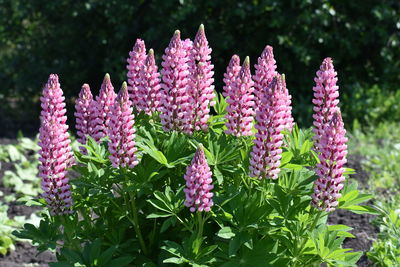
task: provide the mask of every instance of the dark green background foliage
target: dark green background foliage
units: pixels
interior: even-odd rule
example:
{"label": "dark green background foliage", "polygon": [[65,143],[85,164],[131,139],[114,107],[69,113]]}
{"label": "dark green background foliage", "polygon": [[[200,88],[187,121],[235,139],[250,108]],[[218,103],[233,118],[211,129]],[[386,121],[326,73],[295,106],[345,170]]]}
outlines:
{"label": "dark green background foliage", "polygon": [[[184,38],[193,38],[200,23],[205,23],[207,36],[213,51],[213,61],[215,65],[217,90],[222,90],[222,75],[231,56],[236,53],[243,58],[249,54],[253,65],[265,46],[269,44],[273,46],[278,65],[278,71],[286,74],[289,89],[294,96],[295,115],[298,121],[309,123],[310,105],[314,75],[324,57],[331,56],[339,75],[341,91],[348,99],[344,105],[352,105],[353,88],[371,88],[376,84],[389,95],[398,89],[400,78],[400,19],[400,2],[396,0],[321,1],[305,0],[240,0],[197,1],[157,0],[130,1],[126,0],[44,1],[0,0],[0,97],[2,114],[7,114],[7,103],[24,109],[12,118],[31,120],[39,111],[37,103],[41,88],[46,81],[49,73],[58,73],[65,93],[71,104],[84,82],[88,82],[96,94],[104,73],[109,72],[117,89],[126,76],[126,58],[137,37],[144,39],[148,48],[153,47],[159,60],[175,29],[180,29]],[[348,122],[355,117],[365,121],[363,112],[368,108],[369,95],[362,90],[358,92],[360,104],[356,107],[344,107],[345,117]],[[0,123],[8,125],[4,117]]]}

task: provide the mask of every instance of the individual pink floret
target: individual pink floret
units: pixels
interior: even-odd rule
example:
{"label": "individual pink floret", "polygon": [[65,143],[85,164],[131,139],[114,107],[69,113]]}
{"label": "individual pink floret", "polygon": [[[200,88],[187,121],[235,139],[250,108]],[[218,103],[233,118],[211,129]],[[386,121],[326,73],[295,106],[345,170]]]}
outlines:
{"label": "individual pink floret", "polygon": [[184,177],[186,181],[186,187],[184,190],[186,197],[184,204],[187,207],[189,207],[191,212],[195,212],[196,210],[200,212],[204,211],[208,213],[213,205],[213,199],[212,201],[213,193],[210,191],[213,189],[212,180],[212,173],[209,166],[208,166],[202,146],[200,146],[196,152],[194,157],[191,163],[187,168],[186,173]]}
{"label": "individual pink floret", "polygon": [[255,126],[257,132],[255,136],[253,149],[250,155],[250,177],[277,179],[280,171],[280,162],[282,151],[281,147],[283,143],[283,131],[285,127],[285,112],[287,103],[285,101],[285,89],[284,81],[281,75],[277,74],[269,85],[265,90],[261,104],[256,113],[256,119],[257,123]]}
{"label": "individual pink floret", "polygon": [[150,49],[143,66],[140,72],[140,79],[138,95],[139,95],[138,103],[136,107],[139,112],[142,111],[146,113],[147,115],[151,115],[160,110],[161,95],[160,94],[160,75],[158,71],[158,68],[155,62],[154,52],[153,49]]}
{"label": "individual pink floret", "polygon": [[66,123],[66,112],[63,93],[56,74],[51,74],[43,90],[43,94],[40,99],[42,108],[41,115],[41,124],[39,132],[39,144],[40,148],[39,153],[39,176],[42,180],[41,185],[43,191],[42,195],[46,201],[51,215],[59,215],[72,213],[71,207],[72,203],[71,192],[69,182],[67,175],[67,168],[74,162],[71,148],[69,135],[67,131],[68,127]]}
{"label": "individual pink floret", "polygon": [[[83,145],[85,145],[87,140],[87,136],[91,136],[92,132],[90,125],[90,121],[92,120],[93,116],[91,112],[92,111],[92,107],[95,103],[89,86],[88,84],[84,84],[81,89],[79,96],[76,100],[75,105],[76,112],[74,114],[76,119],[76,123],[75,127],[77,130],[78,142]],[[81,146],[80,149],[82,153],[86,153],[86,149]]]}
{"label": "individual pink floret", "polygon": [[226,85],[225,97],[227,97],[226,102],[228,103],[226,119],[227,119],[226,125],[227,129],[224,133],[231,134],[238,137],[241,136],[248,136],[253,135],[252,131],[254,111],[253,90],[253,82],[251,77],[249,57],[246,58],[237,77],[227,81],[230,83]]}
{"label": "individual pink floret", "polygon": [[336,78],[337,74],[334,68],[331,58],[325,58],[323,62],[316,74],[316,78],[314,79],[316,84],[313,88],[314,94],[314,98],[312,101],[314,105],[314,112],[313,116],[314,122],[313,121],[314,126],[313,130],[315,134],[314,139],[314,146],[318,153],[319,151],[319,141],[323,134],[323,126],[330,122],[334,114],[339,110],[338,105],[339,101],[338,96],[339,98],[339,88],[336,84],[338,79]]}
{"label": "individual pink floret", "polygon": [[91,111],[93,118],[90,122],[90,126],[93,131],[91,135],[98,143],[102,137],[108,136],[107,135],[109,124],[111,114],[110,113],[110,109],[113,105],[116,97],[116,93],[114,92],[114,88],[111,82],[109,74],[106,74],[100,89],[99,94],[96,98],[95,102],[92,106]]}
{"label": "individual pink floret", "polygon": [[139,95],[140,77],[140,72],[146,58],[146,49],[144,41],[140,39],[137,39],[133,48],[129,53],[129,57],[127,60],[128,64],[127,66],[128,74],[127,72],[128,82],[128,89],[130,98],[135,108],[139,104],[140,94]]}
{"label": "individual pink floret", "polygon": [[345,171],[345,165],[347,161],[346,157],[347,155],[347,144],[348,139],[345,136],[346,132],[342,118],[339,110],[332,115],[332,119],[323,127],[323,133],[319,140],[319,144],[320,152],[319,156],[320,162],[316,167],[316,172],[319,178],[314,182],[314,192],[312,196],[312,204],[320,210],[332,212],[338,204],[338,200],[341,196],[340,192],[343,187],[343,185],[345,178],[343,174]]}
{"label": "individual pink floret", "polygon": [[137,149],[134,142],[135,137],[134,118],[132,104],[129,98],[126,81],[124,82],[120,91],[111,109],[110,127],[108,129],[108,135],[110,139],[108,147],[110,154],[109,158],[114,168],[123,167],[127,167],[132,168],[138,164],[138,162],[135,153]]}

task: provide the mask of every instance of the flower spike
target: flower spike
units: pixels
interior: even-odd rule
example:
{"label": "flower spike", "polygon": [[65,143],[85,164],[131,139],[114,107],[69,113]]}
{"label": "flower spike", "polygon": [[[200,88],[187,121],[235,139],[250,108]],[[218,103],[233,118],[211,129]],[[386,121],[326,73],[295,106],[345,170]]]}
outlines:
{"label": "flower spike", "polygon": [[186,197],[184,204],[187,207],[189,207],[191,212],[195,212],[196,210],[200,212],[204,211],[208,213],[213,205],[213,199],[212,201],[213,193],[209,191],[213,190],[212,179],[212,174],[210,168],[207,163],[205,156],[204,151],[201,145],[196,152],[194,157],[191,163],[187,168],[186,173],[184,177],[186,181],[186,187],[184,190]]}
{"label": "flower spike", "polygon": [[113,167],[127,167],[132,168],[138,164],[138,162],[135,153],[137,150],[134,139],[135,139],[134,117],[133,113],[132,102],[130,101],[126,82],[124,82],[111,110],[110,126],[108,130],[108,134],[110,139],[109,146],[110,158]]}
{"label": "flower spike", "polygon": [[51,74],[43,90],[43,94],[40,99],[42,108],[41,115],[41,122],[39,138],[39,144],[40,148],[39,153],[39,176],[42,180],[41,185],[43,191],[42,195],[45,199],[50,210],[50,215],[59,215],[72,213],[71,207],[72,201],[69,181],[67,175],[67,169],[74,161],[69,138],[67,121],[63,92],[61,88],[56,74]]}

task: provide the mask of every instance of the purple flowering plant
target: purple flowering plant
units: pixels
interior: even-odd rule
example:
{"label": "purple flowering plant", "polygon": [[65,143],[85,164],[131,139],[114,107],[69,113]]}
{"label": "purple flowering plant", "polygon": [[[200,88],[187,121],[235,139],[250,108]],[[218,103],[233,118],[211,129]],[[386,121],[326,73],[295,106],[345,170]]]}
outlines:
{"label": "purple flowering plant", "polygon": [[58,76],[52,74],[43,89],[40,134],[40,175],[43,191],[40,197],[28,203],[45,207],[39,227],[27,223],[23,230],[14,233],[19,237],[32,240],[39,252],[54,250],[58,259],[51,266],[318,266],[322,263],[332,266],[354,266],[363,253],[341,247],[345,238],[356,238],[349,231],[353,228],[343,225],[330,225],[327,220],[330,213],[338,209],[345,209],[357,213],[376,213],[372,207],[359,204],[370,199],[371,195],[361,194],[349,176],[354,171],[346,168],[347,142],[346,132],[340,112],[338,79],[331,58],[324,59],[315,79],[314,96],[314,127],[301,131],[292,117],[291,96],[283,74],[279,74],[271,45],[267,46],[253,68],[247,56],[241,65],[239,56],[233,56],[224,75],[223,94],[217,95],[214,89],[214,76],[211,53],[204,26],[200,27],[194,40],[182,39],[179,31],[175,32],[163,56],[160,71],[156,63],[156,52],[151,49],[146,53],[145,41],[138,39],[128,59],[128,84],[124,82],[119,92],[115,91],[110,76],[106,75],[97,97],[91,91],[92,86],[84,84],[74,107],[79,148],[72,156],[63,94]]}

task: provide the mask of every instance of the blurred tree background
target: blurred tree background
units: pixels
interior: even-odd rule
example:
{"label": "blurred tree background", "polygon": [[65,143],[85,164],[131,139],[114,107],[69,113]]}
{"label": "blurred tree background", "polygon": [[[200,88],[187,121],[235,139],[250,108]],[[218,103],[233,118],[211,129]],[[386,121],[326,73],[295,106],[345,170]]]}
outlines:
{"label": "blurred tree background", "polygon": [[20,128],[28,134],[35,134],[39,125],[38,116],[39,112],[38,97],[49,73],[58,73],[69,104],[69,112],[73,114],[73,99],[78,93],[83,83],[89,83],[94,93],[98,92],[102,78],[106,72],[110,73],[114,86],[118,90],[126,75],[126,58],[137,37],[144,39],[148,48],[154,48],[158,62],[175,29],[180,29],[184,38],[193,38],[200,24],[205,23],[207,37],[213,50],[217,91],[222,90],[222,75],[231,56],[237,53],[242,59],[249,54],[253,65],[267,44],[273,45],[279,71],[286,74],[288,87],[294,98],[295,118],[304,127],[310,126],[310,120],[313,79],[324,57],[332,57],[339,76],[343,112],[347,123],[356,119],[362,123],[372,124],[383,119],[400,120],[400,19],[400,0],[359,0],[353,1],[331,0],[222,0],[215,1],[195,0],[59,0],[55,1],[39,0],[26,1],[20,0],[0,0],[0,115],[1,135],[12,135]]}

